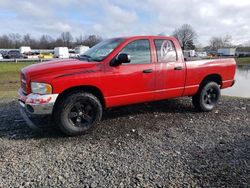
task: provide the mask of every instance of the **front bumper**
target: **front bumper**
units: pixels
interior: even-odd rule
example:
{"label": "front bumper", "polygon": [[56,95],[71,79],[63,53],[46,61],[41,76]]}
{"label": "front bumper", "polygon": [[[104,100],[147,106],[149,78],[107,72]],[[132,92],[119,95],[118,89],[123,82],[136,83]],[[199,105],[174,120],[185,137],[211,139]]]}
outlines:
{"label": "front bumper", "polygon": [[52,94],[44,95],[34,94],[32,93],[28,95],[24,95],[21,88],[18,91],[19,98],[19,102],[20,106],[23,110],[31,115],[48,115],[52,114],[53,108],[56,100],[58,96],[58,94]]}

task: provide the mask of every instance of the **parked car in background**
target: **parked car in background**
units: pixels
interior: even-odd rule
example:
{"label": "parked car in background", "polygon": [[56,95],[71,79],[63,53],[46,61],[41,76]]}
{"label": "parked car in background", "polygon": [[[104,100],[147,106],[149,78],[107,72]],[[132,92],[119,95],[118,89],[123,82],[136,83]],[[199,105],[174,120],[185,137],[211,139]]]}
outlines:
{"label": "parked car in background", "polygon": [[75,47],[75,53],[78,58],[80,55],[85,53],[89,48],[88,46],[84,46],[83,45]]}
{"label": "parked car in background", "polygon": [[41,52],[43,53],[39,53],[41,54],[37,57],[40,59],[52,59],[53,58],[53,54],[51,53],[45,52]]}
{"label": "parked car in background", "polygon": [[77,58],[77,53],[76,55],[75,50],[69,50],[69,57],[72,58]]}
{"label": "parked car in background", "polygon": [[0,50],[0,53],[2,56],[3,57],[9,52],[6,50]]}
{"label": "parked car in background", "polygon": [[23,54],[28,53],[32,52],[31,51],[31,47],[27,46],[22,46],[19,48],[19,52]]}
{"label": "parked car in background", "polygon": [[9,59],[26,59],[27,57],[27,55],[22,54],[18,51],[20,50],[11,50],[6,54],[5,54],[4,58]]}
{"label": "parked car in background", "polygon": [[69,51],[67,47],[57,47],[55,48],[54,49],[54,57],[57,58],[69,58]]}
{"label": "parked car in background", "polygon": [[26,55],[28,59],[38,59],[40,54],[39,52],[28,52],[30,53],[25,53],[25,55]]}
{"label": "parked car in background", "polygon": [[4,58],[3,57],[1,53],[0,54],[0,60]]}
{"label": "parked car in background", "polygon": [[196,56],[199,57],[203,58],[208,56],[207,53],[208,52],[196,52]]}
{"label": "parked car in background", "polygon": [[250,57],[250,52],[236,52],[236,56],[239,57]]}
{"label": "parked car in background", "polygon": [[196,56],[195,51],[196,50],[185,50],[184,49],[183,54],[185,58],[191,57],[195,57]]}

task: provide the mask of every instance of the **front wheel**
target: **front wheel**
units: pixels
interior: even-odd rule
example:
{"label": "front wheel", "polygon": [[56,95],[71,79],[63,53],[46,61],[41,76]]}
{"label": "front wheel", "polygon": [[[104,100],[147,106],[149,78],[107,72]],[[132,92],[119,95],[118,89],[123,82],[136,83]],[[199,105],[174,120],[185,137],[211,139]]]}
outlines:
{"label": "front wheel", "polygon": [[54,112],[56,122],[60,129],[66,134],[70,136],[80,135],[84,133],[88,130],[95,124],[101,120],[102,114],[102,106],[99,100],[93,95],[89,93],[77,92],[78,93],[73,93],[68,95],[58,103],[55,109],[55,114]]}
{"label": "front wheel", "polygon": [[192,97],[192,102],[193,104],[198,110],[203,111],[212,111],[215,107],[216,106],[221,94],[219,85],[217,83],[213,82],[209,82],[203,86],[198,92],[197,94]]}

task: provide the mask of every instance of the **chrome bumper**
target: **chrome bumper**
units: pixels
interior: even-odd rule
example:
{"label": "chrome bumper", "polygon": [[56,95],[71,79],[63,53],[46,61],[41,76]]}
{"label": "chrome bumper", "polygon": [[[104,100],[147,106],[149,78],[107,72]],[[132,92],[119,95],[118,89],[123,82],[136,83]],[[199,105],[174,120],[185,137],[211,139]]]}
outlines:
{"label": "chrome bumper", "polygon": [[37,94],[32,94],[32,93],[26,96],[26,94],[25,96],[20,88],[18,92],[19,97],[19,101],[20,107],[30,114],[31,115],[48,115],[52,114],[54,104],[58,96],[58,94],[41,95]]}

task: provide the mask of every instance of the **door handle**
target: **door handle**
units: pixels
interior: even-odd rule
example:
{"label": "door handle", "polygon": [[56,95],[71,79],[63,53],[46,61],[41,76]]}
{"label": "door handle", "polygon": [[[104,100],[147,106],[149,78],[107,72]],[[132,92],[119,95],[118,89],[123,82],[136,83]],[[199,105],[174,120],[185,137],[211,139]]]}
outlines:
{"label": "door handle", "polygon": [[173,69],[175,70],[182,70],[184,68],[182,66],[178,66]]}
{"label": "door handle", "polygon": [[153,71],[153,69],[146,69],[142,71],[144,72],[142,73],[152,73]]}

